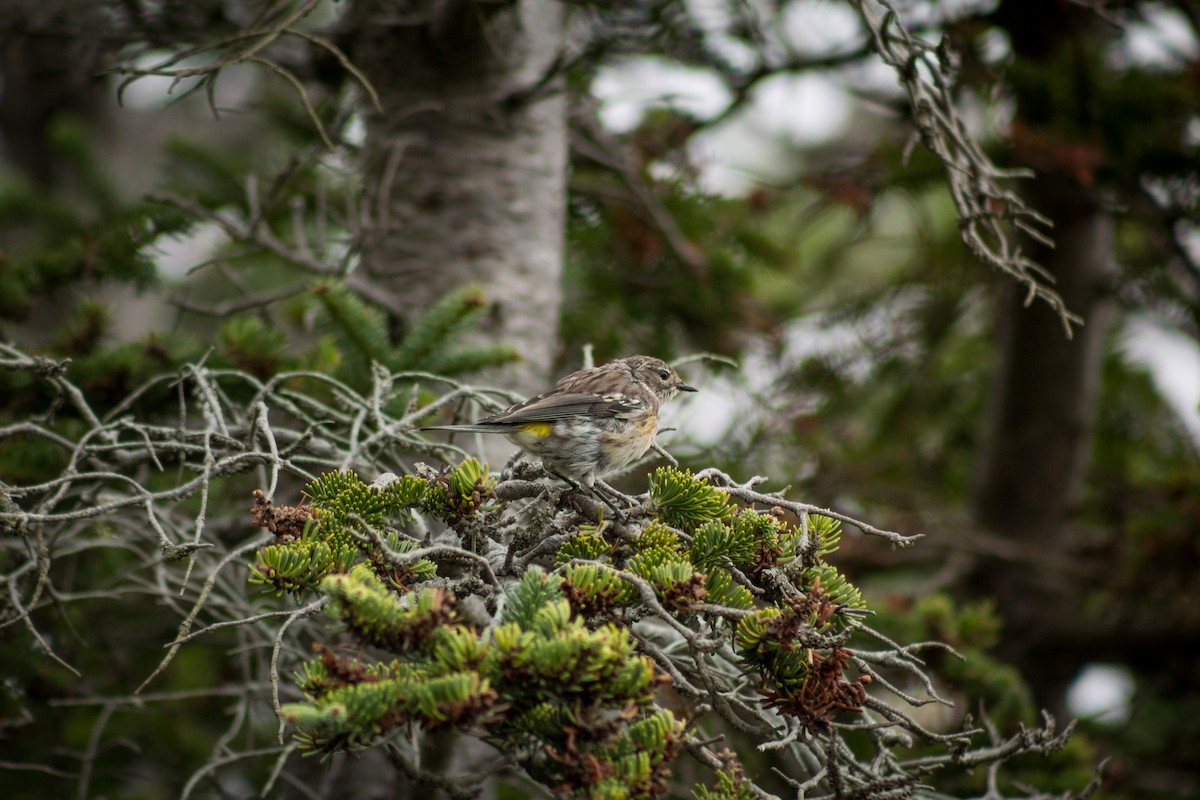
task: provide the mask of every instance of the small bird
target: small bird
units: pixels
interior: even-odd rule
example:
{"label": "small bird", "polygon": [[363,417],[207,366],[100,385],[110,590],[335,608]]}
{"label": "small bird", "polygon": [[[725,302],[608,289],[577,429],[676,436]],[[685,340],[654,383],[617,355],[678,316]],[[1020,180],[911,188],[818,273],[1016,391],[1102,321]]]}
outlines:
{"label": "small bird", "polygon": [[621,513],[597,491],[596,479],[635,463],[651,448],[658,430],[658,414],[661,404],[674,398],[680,391],[693,392],[698,390],[684,383],[674,369],[661,359],[637,354],[592,368],[577,370],[560,379],[554,389],[471,424],[426,427],[421,429],[502,434],[526,453],[540,458],[545,469],[578,489],[583,487],[619,514]]}

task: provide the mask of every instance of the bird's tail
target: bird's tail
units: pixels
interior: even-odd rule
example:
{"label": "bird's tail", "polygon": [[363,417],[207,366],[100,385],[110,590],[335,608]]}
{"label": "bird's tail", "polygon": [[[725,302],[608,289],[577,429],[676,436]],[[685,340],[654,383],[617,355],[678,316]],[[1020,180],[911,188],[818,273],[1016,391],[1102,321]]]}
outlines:
{"label": "bird's tail", "polygon": [[508,428],[502,426],[479,424],[464,424],[460,425],[452,425],[424,427],[417,429],[423,432],[428,431],[474,432],[483,433],[497,433],[501,434],[509,432]]}

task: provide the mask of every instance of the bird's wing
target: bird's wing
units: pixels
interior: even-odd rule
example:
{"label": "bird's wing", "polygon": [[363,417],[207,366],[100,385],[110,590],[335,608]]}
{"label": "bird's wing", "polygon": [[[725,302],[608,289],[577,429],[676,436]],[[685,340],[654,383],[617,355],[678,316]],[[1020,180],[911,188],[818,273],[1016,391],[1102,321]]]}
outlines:
{"label": "bird's wing", "polygon": [[495,434],[508,432],[505,428],[480,424],[464,424],[460,425],[452,425],[428,426],[419,428],[420,431],[440,431],[463,432],[474,432]]}
{"label": "bird's wing", "polygon": [[548,422],[578,416],[593,418],[613,418],[631,415],[647,408],[647,400],[625,395],[613,395],[605,396],[588,393],[564,393],[552,392],[533,398],[492,416],[479,420],[476,424],[496,424],[509,425],[530,422]]}

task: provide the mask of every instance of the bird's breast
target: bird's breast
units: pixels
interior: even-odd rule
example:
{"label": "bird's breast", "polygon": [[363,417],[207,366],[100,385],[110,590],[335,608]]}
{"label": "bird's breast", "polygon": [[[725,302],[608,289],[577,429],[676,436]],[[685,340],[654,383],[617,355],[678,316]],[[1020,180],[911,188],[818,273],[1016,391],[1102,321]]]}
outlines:
{"label": "bird's breast", "polygon": [[654,440],[658,427],[656,415],[648,413],[626,421],[621,425],[605,431],[601,434],[600,453],[600,465],[598,472],[602,474],[621,469],[639,460],[649,449]]}

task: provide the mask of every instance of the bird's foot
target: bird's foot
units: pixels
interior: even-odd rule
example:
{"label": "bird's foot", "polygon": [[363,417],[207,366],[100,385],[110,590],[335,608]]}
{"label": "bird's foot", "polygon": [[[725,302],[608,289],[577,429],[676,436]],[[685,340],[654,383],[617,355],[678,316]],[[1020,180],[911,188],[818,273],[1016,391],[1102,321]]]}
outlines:
{"label": "bird's foot", "polygon": [[[586,496],[598,501],[611,510],[616,518],[626,524],[629,520],[628,515],[619,508],[598,488],[594,485],[580,484],[558,473],[550,473],[572,487],[578,494]],[[622,500],[629,500],[626,496],[599,481],[596,481],[606,490]]]}

